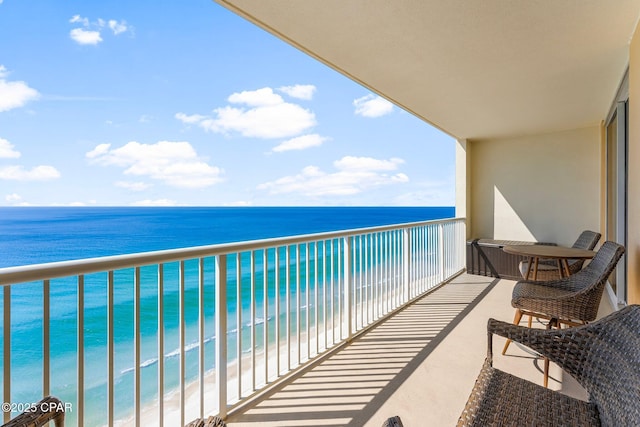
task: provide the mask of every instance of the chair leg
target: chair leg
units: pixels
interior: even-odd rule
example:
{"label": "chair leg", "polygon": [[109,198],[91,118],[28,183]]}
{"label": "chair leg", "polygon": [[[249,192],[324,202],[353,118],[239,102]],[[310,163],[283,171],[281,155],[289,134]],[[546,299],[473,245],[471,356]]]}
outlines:
{"label": "chair leg", "polygon": [[[546,389],[548,387],[549,367],[549,359],[546,357],[544,357],[544,367],[543,384]],[[557,319],[551,318],[547,326],[547,329],[553,329],[554,325],[557,329],[561,329],[561,324],[559,320]]]}
{"label": "chair leg", "polygon": [[[522,311],[520,309],[516,309],[516,311],[513,324],[518,325],[523,315]],[[508,339],[507,340],[503,349],[502,354],[504,355],[506,352],[512,340]]]}

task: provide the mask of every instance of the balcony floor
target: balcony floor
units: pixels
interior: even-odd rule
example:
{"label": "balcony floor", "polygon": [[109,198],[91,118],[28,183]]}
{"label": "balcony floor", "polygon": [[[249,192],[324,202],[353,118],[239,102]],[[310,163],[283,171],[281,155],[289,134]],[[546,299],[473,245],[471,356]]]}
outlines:
{"label": "balcony floor", "polygon": [[[390,416],[399,415],[406,427],[430,425],[435,426],[455,426],[486,355],[487,336],[486,324],[489,317],[512,322],[514,311],[510,304],[513,281],[463,274],[430,294],[421,298],[340,350],[286,383],[274,389],[246,409],[231,414],[227,420],[230,427],[251,426],[379,426]],[[494,340],[494,366],[540,384],[542,380],[542,360],[513,344],[505,356],[500,355],[504,339],[497,336]],[[586,393],[574,380],[551,364],[549,387],[579,398],[586,398]]]}

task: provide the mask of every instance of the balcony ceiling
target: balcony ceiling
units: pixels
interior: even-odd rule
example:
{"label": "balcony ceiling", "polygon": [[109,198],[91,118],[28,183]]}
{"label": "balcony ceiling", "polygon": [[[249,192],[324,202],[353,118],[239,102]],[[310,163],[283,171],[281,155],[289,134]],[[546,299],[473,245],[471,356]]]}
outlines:
{"label": "balcony ceiling", "polygon": [[605,118],[628,62],[629,43],[640,14],[640,0],[528,0],[524,1],[494,0],[473,1],[461,0],[215,0],[219,3],[426,121],[455,137],[473,139],[532,134],[596,125]]}

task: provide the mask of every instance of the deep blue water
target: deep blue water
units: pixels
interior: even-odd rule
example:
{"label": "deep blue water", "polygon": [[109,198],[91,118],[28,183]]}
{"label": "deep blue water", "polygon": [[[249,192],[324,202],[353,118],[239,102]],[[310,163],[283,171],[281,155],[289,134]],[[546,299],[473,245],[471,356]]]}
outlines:
{"label": "deep blue water", "polygon": [[12,207],[0,209],[0,267],[20,265],[176,248],[339,230],[453,217],[454,207],[214,207],[170,207],[166,208],[124,207]]}
{"label": "deep blue water", "polygon": [[[345,207],[167,208],[30,208],[0,208],[0,268],[39,263],[276,237],[454,217],[454,207]],[[12,390],[14,402],[29,402],[39,398],[41,391],[42,284],[12,286]],[[105,273],[85,276],[85,353],[86,425],[94,425],[105,419],[106,377],[106,286]],[[76,361],[77,284],[70,278],[51,280],[51,321],[52,393],[70,401],[74,400]],[[133,372],[133,313],[132,272],[117,271],[114,308],[116,357],[115,362],[117,416],[124,416],[131,407]],[[158,392],[155,380],[157,361],[157,269],[149,267],[141,270],[141,308],[143,403]],[[178,310],[177,266],[165,268],[165,339],[166,383],[168,388],[177,385]],[[197,265],[187,263],[185,295],[187,334],[186,342],[190,349],[197,349]],[[213,304],[206,304],[206,354],[213,354]],[[237,330],[234,313],[237,308],[234,292],[229,291],[230,331]],[[193,377],[197,369],[197,352],[187,352],[187,375]],[[213,263],[211,259],[204,267],[208,277],[212,277]],[[205,301],[213,301],[212,286],[206,288]],[[229,339],[231,358],[235,350],[233,333]],[[257,316],[269,319],[275,314],[263,313],[258,309]],[[249,310],[247,297],[241,305],[243,314]],[[206,364],[211,367],[213,362],[210,358]],[[243,295],[251,292],[243,287]]]}

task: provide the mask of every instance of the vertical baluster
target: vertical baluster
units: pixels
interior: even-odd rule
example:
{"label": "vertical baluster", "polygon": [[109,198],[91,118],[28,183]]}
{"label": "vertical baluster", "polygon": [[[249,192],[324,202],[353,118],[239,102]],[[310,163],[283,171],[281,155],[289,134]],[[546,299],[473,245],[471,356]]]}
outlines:
{"label": "vertical baluster", "polygon": [[307,360],[311,359],[311,345],[310,322],[310,310],[311,306],[310,299],[310,243],[306,243],[305,246],[305,305],[306,303],[305,318],[306,323],[305,325],[306,333],[307,355]]}
{"label": "vertical baluster", "polygon": [[319,315],[318,311],[321,306],[318,301],[318,288],[319,284],[318,279],[319,270],[318,265],[319,260],[318,255],[319,249],[317,241],[314,244],[314,323],[316,350],[315,355],[319,354],[319,330],[318,325]]}
{"label": "vertical baluster", "polygon": [[114,345],[115,341],[114,326],[114,271],[108,271],[107,292],[107,365],[106,367],[108,375],[107,388],[107,426],[112,427],[114,424],[114,395],[115,389],[114,374],[115,350]]}
{"label": "vertical baluster", "polygon": [[426,291],[426,283],[425,278],[428,277],[427,268],[427,258],[426,256],[428,248],[425,238],[426,226],[422,226],[419,232],[420,244],[419,248],[420,260],[420,281],[421,285],[420,288],[420,292]]}
{"label": "vertical baluster", "polygon": [[199,408],[200,410],[199,415],[200,419],[204,417],[205,409],[205,386],[204,388],[205,380],[205,329],[204,292],[204,272],[205,268],[204,263],[204,258],[199,258],[198,267],[199,271],[198,290],[199,309],[198,314],[198,335],[199,341],[198,364],[198,369],[199,389],[200,395]]}
{"label": "vertical baluster", "polygon": [[216,273],[215,293],[216,291],[215,304],[215,323],[216,327],[215,334],[216,338],[215,359],[216,376],[218,393],[218,409],[220,417],[225,418],[227,414],[227,363],[228,365],[227,353],[227,254],[216,256],[216,263],[215,267]]}
{"label": "vertical baluster", "polygon": [[82,427],[84,424],[84,345],[84,275],[78,275],[77,292],[77,360],[77,406],[76,410],[78,427]]}
{"label": "vertical baluster", "polygon": [[358,286],[358,277],[357,273],[358,263],[358,252],[357,254],[359,239],[360,236],[353,236],[351,242],[352,246],[351,257],[351,262],[352,268],[350,272],[352,279],[351,283],[352,289],[352,307],[350,308],[352,311],[352,320],[354,324],[352,327],[352,333],[358,330],[358,316],[359,304],[358,306],[359,298],[358,291],[362,289],[362,288]]}
{"label": "vertical baluster", "polygon": [[442,242],[442,237],[443,233],[442,224],[438,224],[438,234],[436,238],[437,242],[438,252],[439,256],[438,275],[438,282],[441,283],[444,277],[444,254]]}
{"label": "vertical baluster", "polygon": [[276,247],[275,250],[275,320],[275,348],[276,356],[275,354],[276,364],[276,378],[280,376],[281,369],[280,358],[280,317],[281,311],[280,302],[280,292],[279,294],[280,286],[280,247]]}
{"label": "vertical baluster", "polygon": [[322,299],[323,315],[322,319],[324,331],[324,349],[326,350],[328,347],[328,341],[327,318],[327,279],[327,242],[325,239],[322,246],[322,258],[323,262],[322,275]]}
{"label": "vertical baluster", "polygon": [[404,263],[403,270],[404,292],[403,304],[404,303],[410,300],[412,295],[411,296],[410,283],[411,285],[410,277],[411,261],[410,263],[411,253],[411,246],[410,229],[406,228],[402,230],[403,235],[403,247],[402,251],[403,265]]}
{"label": "vertical baluster", "polygon": [[364,281],[364,269],[363,258],[364,246],[363,242],[365,237],[361,234],[358,238],[358,247],[359,255],[358,253],[359,263],[359,286],[360,324],[360,328],[363,328],[365,326],[365,322],[366,300],[365,301],[366,293],[366,284]]}
{"label": "vertical baluster", "polygon": [[141,305],[140,294],[140,267],[136,267],[134,270],[134,400],[135,422],[136,427],[140,425],[140,418],[142,410],[141,405],[141,383],[140,379],[141,347],[140,303]]}
{"label": "vertical baluster", "polygon": [[[164,425],[164,365],[165,360],[164,353],[164,334],[165,330],[164,325],[164,264],[158,264],[158,299],[157,303],[158,311],[158,337],[157,341],[158,347],[157,351],[158,355],[158,423],[159,427]],[[113,308],[111,305],[111,311]]]}
{"label": "vertical baluster", "polygon": [[185,369],[186,364],[185,345],[186,336],[185,315],[185,262],[183,259],[179,264],[179,307],[178,311],[179,317],[179,391],[180,413],[180,424],[181,426],[185,424]]}
{"label": "vertical baluster", "polygon": [[344,255],[344,276],[343,280],[344,286],[344,301],[345,321],[347,329],[347,338],[350,339],[353,333],[353,327],[352,322],[353,314],[352,301],[351,301],[353,289],[352,270],[352,262],[351,245],[352,241],[350,237],[346,237],[343,239]]}
{"label": "vertical baluster", "polygon": [[373,307],[374,313],[374,318],[376,319],[380,318],[380,289],[378,281],[379,279],[379,268],[378,245],[378,239],[379,233],[374,233],[372,236],[372,263],[373,267],[372,274],[372,282],[374,293],[374,303]]}
{"label": "vertical baluster", "polygon": [[285,318],[286,330],[287,370],[291,371],[291,282],[290,269],[291,259],[290,246],[287,244],[285,251],[285,272],[286,276],[285,281]]}
{"label": "vertical baluster", "polygon": [[[3,402],[11,402],[11,342],[11,286],[6,284],[3,288],[3,307],[4,311],[3,316],[3,380]],[[5,411],[3,415],[3,422],[5,423],[9,421],[11,417],[11,411]]]}
{"label": "vertical baluster", "polygon": [[329,242],[331,250],[330,251],[330,296],[331,304],[330,302],[331,318],[331,343],[332,345],[336,343],[335,330],[335,273],[334,240],[330,240]]}
{"label": "vertical baluster", "polygon": [[391,299],[391,305],[390,309],[392,310],[395,308],[397,301],[397,293],[395,285],[395,235],[392,229],[389,233],[389,252],[390,262],[389,266],[390,272],[390,277]]}
{"label": "vertical baluster", "polygon": [[338,261],[338,269],[337,273],[339,277],[338,278],[338,322],[339,332],[338,341],[343,340],[343,321],[344,281],[344,273],[340,274],[342,269],[344,269],[344,264],[342,259],[343,255],[344,248],[342,247],[343,243],[343,239],[337,239]]}
{"label": "vertical baluster", "polygon": [[242,277],[241,254],[239,251],[236,255],[236,339],[237,371],[237,381],[238,399],[242,399],[242,326],[243,328],[242,320]]}
{"label": "vertical baluster", "polygon": [[43,283],[43,333],[42,337],[43,353],[43,395],[47,396],[51,394],[50,389],[50,280],[46,279]]}
{"label": "vertical baluster", "polygon": [[268,384],[268,369],[269,365],[268,348],[268,326],[269,322],[268,307],[268,250],[266,247],[263,251],[263,314],[264,318],[263,327],[263,336],[264,358],[264,385]]}
{"label": "vertical baluster", "polygon": [[296,332],[297,354],[297,358],[296,363],[298,366],[301,362],[301,309],[300,280],[300,254],[299,245],[296,245],[296,256],[295,254],[296,262],[296,284],[295,282],[296,290]]}
{"label": "vertical baluster", "polygon": [[250,351],[251,363],[251,390],[256,391],[256,356],[255,352],[256,344],[256,293],[255,270],[255,251],[250,251],[250,282],[251,286],[250,299],[250,343],[251,347]]}

